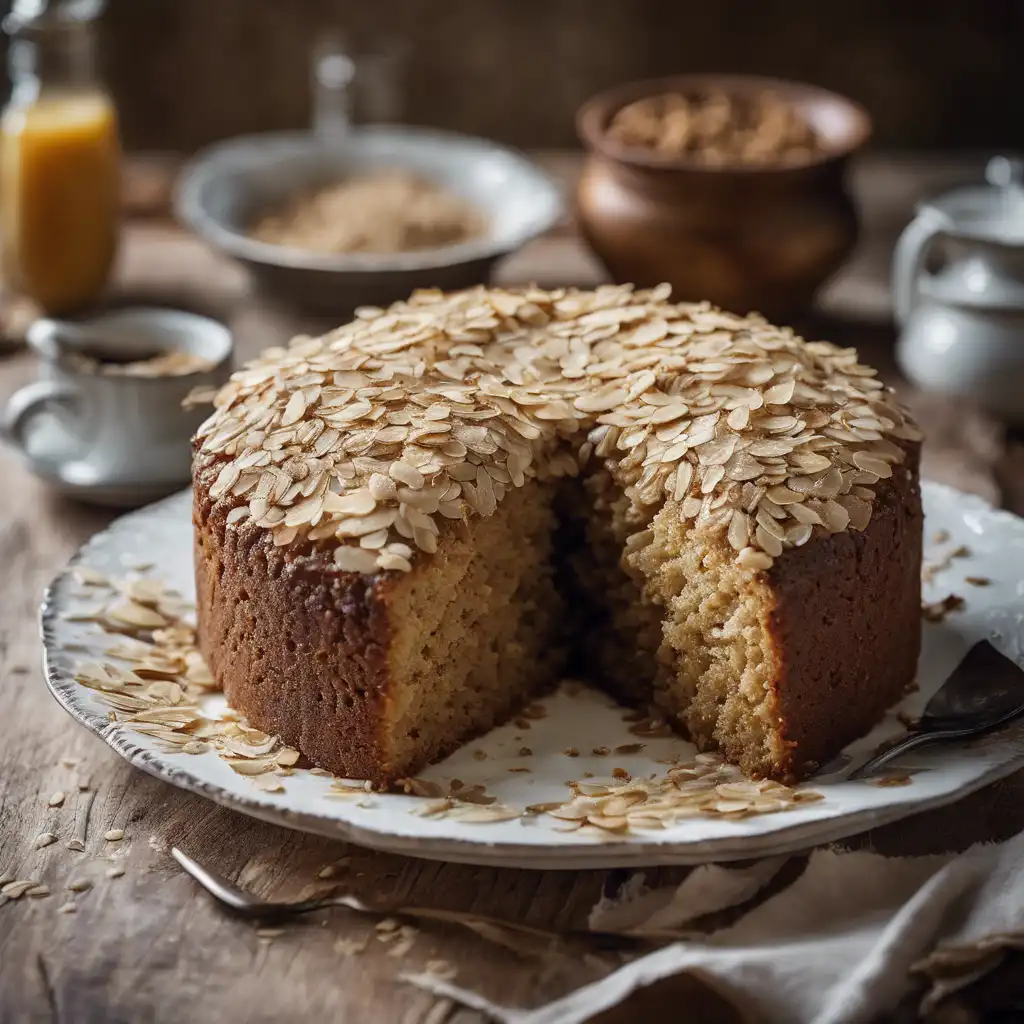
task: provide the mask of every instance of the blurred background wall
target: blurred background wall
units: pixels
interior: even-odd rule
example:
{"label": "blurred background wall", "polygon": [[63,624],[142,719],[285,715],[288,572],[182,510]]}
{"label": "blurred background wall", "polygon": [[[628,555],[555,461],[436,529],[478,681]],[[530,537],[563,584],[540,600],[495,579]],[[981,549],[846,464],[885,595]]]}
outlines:
{"label": "blurred background wall", "polygon": [[331,28],[343,31],[355,50],[380,48],[382,40],[395,40],[402,51],[402,119],[487,135],[524,147],[573,145],[572,112],[593,91],[630,78],[684,71],[730,70],[800,78],[844,92],[867,106],[877,121],[876,144],[891,147],[980,148],[1024,144],[1024,4],[1018,0],[634,0],[111,0],[104,25],[108,76],[121,110],[128,147],[190,150],[211,140],[245,131],[306,126],[309,115],[309,58],[319,33]]}
{"label": "blurred background wall", "polygon": [[639,0],[111,0],[103,22],[107,75],[118,100],[127,147],[187,150],[238,132],[306,126],[309,115],[309,58],[318,35],[331,27],[345,33],[355,51],[378,48],[383,40],[395,41],[403,52],[401,119],[487,135],[527,148],[574,145],[573,111],[593,91],[627,79],[682,71],[729,70],[800,78],[844,92],[868,106],[877,124],[876,145],[892,148],[991,148],[1024,145],[1024,3],[1016,0]]}

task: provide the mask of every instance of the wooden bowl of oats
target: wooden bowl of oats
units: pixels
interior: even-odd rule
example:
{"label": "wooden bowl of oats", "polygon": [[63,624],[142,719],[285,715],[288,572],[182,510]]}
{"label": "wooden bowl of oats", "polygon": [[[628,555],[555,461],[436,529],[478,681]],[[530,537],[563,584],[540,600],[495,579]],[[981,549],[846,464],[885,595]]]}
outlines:
{"label": "wooden bowl of oats", "polygon": [[359,305],[386,305],[420,287],[453,289],[487,281],[495,263],[556,223],[564,215],[563,199],[554,181],[521,154],[485,140],[421,128],[374,126],[351,130],[340,142],[331,144],[310,134],[281,134],[245,137],[219,144],[199,154],[185,170],[176,195],[177,215],[213,246],[238,260],[249,270],[262,294],[302,313],[317,316],[344,317]]}
{"label": "wooden bowl of oats", "polygon": [[595,96],[577,112],[577,129],[589,152],[576,197],[582,233],[615,280],[648,285],[669,281],[678,299],[708,300],[738,313],[758,311],[781,320],[808,309],[818,288],[837,270],[853,248],[857,235],[857,216],[844,179],[849,157],[867,141],[871,127],[867,113],[853,101],[810,85],[752,76],[685,75],[629,84]]}

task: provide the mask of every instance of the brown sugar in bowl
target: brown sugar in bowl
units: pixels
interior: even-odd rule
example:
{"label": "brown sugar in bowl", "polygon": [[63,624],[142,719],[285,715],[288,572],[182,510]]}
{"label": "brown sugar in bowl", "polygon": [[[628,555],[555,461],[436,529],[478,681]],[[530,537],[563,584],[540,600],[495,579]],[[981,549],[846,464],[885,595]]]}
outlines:
{"label": "brown sugar in bowl", "polygon": [[[778,322],[808,309],[818,288],[837,270],[852,250],[857,236],[857,213],[844,181],[848,158],[867,141],[872,126],[866,111],[848,99],[810,85],[752,76],[685,75],[628,84],[602,93],[585,102],[577,114],[577,131],[589,151],[577,192],[577,211],[582,233],[615,281],[646,286],[668,281],[677,300],[707,300],[738,313],[757,311]],[[691,95],[713,92],[741,99],[770,93],[793,108],[813,129],[817,144],[811,151],[780,163],[707,163],[694,156],[625,145],[608,134],[608,127],[619,110],[639,99],[673,93]]]}

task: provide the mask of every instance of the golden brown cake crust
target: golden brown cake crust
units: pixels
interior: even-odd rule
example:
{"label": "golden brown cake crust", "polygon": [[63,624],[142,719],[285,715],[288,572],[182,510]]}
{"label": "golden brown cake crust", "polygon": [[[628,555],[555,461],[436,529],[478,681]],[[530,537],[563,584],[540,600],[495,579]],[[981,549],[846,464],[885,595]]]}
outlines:
{"label": "golden brown cake crust", "polygon": [[[216,468],[196,469],[193,514],[198,646],[232,707],[242,711],[253,726],[280,737],[316,764],[342,777],[367,780],[380,787],[418,770],[424,757],[411,764],[389,735],[397,690],[392,654],[403,614],[401,597],[421,574],[438,567],[420,563],[413,573],[385,572],[373,576],[340,570],[323,546],[294,544],[274,547],[271,534],[250,523],[227,525],[225,506],[209,497],[209,483]],[[510,689],[470,728],[447,733],[424,756],[433,762],[447,756],[469,739],[507,720],[524,705],[523,695]],[[543,637],[543,654],[527,652],[531,683],[530,697],[551,688],[562,675],[563,661],[558,638]],[[441,556],[473,537],[471,529],[462,523],[450,526]]]}
{"label": "golden brown cake crust", "polygon": [[879,721],[887,708],[897,702],[914,680],[920,647],[921,595],[920,569],[922,554],[923,518],[918,472],[919,449],[913,446],[904,465],[896,467],[889,486],[879,493],[874,514],[866,530],[835,533],[785,554],[767,573],[774,598],[767,629],[775,657],[773,685],[782,735],[791,746],[791,760],[777,765],[777,778],[801,778]]}
{"label": "golden brown cake crust", "polygon": [[279,735],[316,763],[349,777],[377,779],[382,775],[380,732],[387,692],[387,655],[389,636],[386,594],[390,584],[387,576],[370,577],[334,570],[328,558],[297,554],[294,548],[274,548],[267,533],[249,525],[226,530],[223,510],[214,508],[202,479],[196,480],[194,509],[195,555],[199,647],[232,706],[242,710],[254,726]]}

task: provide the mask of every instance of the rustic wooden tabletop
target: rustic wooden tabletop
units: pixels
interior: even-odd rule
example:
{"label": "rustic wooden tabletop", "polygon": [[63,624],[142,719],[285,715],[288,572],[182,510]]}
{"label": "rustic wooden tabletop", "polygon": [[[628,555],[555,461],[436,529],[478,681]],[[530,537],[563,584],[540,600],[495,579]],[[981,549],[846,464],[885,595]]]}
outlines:
{"label": "rustic wooden tabletop", "polygon": [[[480,1014],[424,993],[399,977],[441,959],[494,1001],[530,1007],[600,976],[616,961],[608,951],[575,949],[537,961],[455,927],[423,928],[405,956],[375,938],[373,922],[339,910],[316,914],[277,933],[223,915],[172,862],[167,849],[174,844],[260,894],[283,898],[340,885],[375,898],[509,917],[555,930],[585,923],[586,913],[605,889],[622,881],[621,872],[548,872],[483,869],[387,856],[253,821],[137,772],[70,719],[48,695],[40,674],[37,608],[44,585],[82,541],[109,522],[112,516],[50,495],[8,451],[0,452],[0,559],[4,583],[0,595],[0,877],[41,880],[50,895],[0,900],[0,1021],[112,1022],[334,1020],[433,1024],[480,1021]],[[860,164],[855,180],[866,231],[859,253],[823,297],[822,312],[807,329],[857,347],[895,383],[886,281],[890,248],[918,196],[980,173],[981,161],[872,157]],[[169,301],[225,316],[233,323],[244,356],[287,333],[290,323],[249,296],[238,271],[165,222],[134,222],[127,230],[117,287],[123,295]],[[1024,449],[998,424],[973,409],[901,386],[930,436],[924,472],[1024,514]],[[902,855],[957,850],[980,840],[1006,838],[1024,827],[1023,772],[952,807],[854,838],[849,845]],[[600,279],[600,271],[568,226],[526,248],[501,268],[502,281],[590,285]],[[733,1020],[733,1013],[698,983],[683,979],[660,986],[605,1020]],[[5,397],[36,372],[23,352],[0,361],[0,396]],[[576,157],[547,157],[553,170],[571,180]],[[88,820],[85,852],[68,851],[65,841]],[[687,869],[648,871],[651,886],[683,877]],[[39,849],[35,840],[46,831],[59,841]],[[105,832],[123,828],[124,840],[106,841]],[[368,938],[364,952],[350,952]]]}

